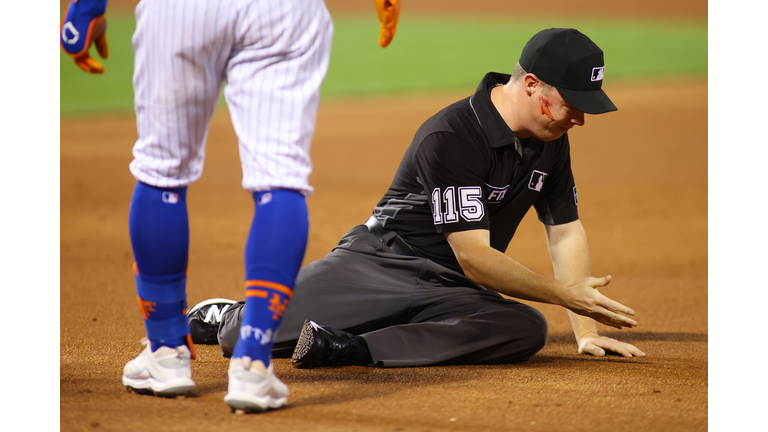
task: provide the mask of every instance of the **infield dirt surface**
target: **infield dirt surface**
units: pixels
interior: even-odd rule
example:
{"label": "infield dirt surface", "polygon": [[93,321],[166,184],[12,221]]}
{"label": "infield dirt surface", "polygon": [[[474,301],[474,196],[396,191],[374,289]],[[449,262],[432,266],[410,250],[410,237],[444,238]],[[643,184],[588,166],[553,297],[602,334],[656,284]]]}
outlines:
{"label": "infield dirt surface", "polygon": [[[637,311],[638,328],[619,332],[600,326],[602,333],[636,345],[648,354],[643,358],[579,356],[566,313],[562,308],[533,303],[549,320],[550,334],[546,347],[528,363],[509,365],[385,369],[354,367],[295,370],[286,358],[275,360],[276,372],[290,386],[289,408],[259,415],[233,416],[222,400],[227,388],[227,364],[217,346],[196,346],[198,359],[192,362],[196,391],[185,399],[161,399],[127,392],[120,382],[123,365],[138,354],[144,330],[135,295],[128,227],[128,208],[134,181],[128,170],[136,129],[134,116],[100,116],[61,122],[60,426],[62,431],[429,431],[616,431],[704,431],[708,423],[708,263],[707,80],[698,79],[603,85],[620,111],[600,116],[587,116],[585,127],[571,131],[572,163],[579,192],[580,215],[589,239],[595,277],[611,273],[614,282],[600,291]],[[474,87],[461,92],[405,97],[322,101],[312,150],[314,195],[308,200],[311,225],[305,264],[323,257],[349,228],[364,222],[390,182],[396,168],[418,125],[441,108],[474,92]],[[213,119],[208,140],[205,171],[201,180],[190,187],[188,197],[191,237],[187,293],[189,306],[212,297],[242,299],[243,251],[252,213],[252,199],[242,188],[236,138],[226,110],[218,110]],[[552,275],[542,227],[531,210],[506,252],[536,272]],[[403,10],[462,12],[472,8],[464,1],[406,1]],[[666,15],[706,18],[706,2],[663,2]],[[605,14],[636,14],[653,7],[614,2],[600,6]],[[372,25],[378,25],[369,2],[328,1],[330,12],[371,9]],[[564,14],[576,9],[570,2],[550,1],[522,11],[530,14],[545,6]],[[513,12],[512,2],[492,1],[487,8],[506,14]],[[111,0],[110,7],[136,2]]]}

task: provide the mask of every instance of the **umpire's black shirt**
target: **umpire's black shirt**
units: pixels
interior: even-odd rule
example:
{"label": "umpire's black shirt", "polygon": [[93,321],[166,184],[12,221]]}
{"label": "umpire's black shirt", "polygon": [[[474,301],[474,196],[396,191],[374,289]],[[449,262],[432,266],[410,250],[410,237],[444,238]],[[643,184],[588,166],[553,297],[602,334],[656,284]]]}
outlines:
{"label": "umpire's black shirt", "polygon": [[520,222],[531,206],[535,207],[541,222],[551,225],[567,223],[578,219],[576,190],[570,165],[570,151],[567,133],[553,141],[544,142],[533,137],[521,141],[507,125],[491,102],[490,92],[493,87],[508,83],[510,75],[490,72],[484,77],[473,96],[449,105],[421,125],[401,162],[389,189],[372,212],[386,228],[399,234],[420,254],[456,271],[464,273],[443,233],[479,229],[490,230],[491,246],[501,252],[505,251]]}

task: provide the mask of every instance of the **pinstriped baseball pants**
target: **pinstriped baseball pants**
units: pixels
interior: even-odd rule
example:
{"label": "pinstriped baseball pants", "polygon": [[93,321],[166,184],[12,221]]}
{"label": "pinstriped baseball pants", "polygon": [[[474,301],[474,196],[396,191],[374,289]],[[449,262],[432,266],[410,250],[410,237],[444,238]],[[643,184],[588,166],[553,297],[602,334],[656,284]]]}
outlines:
{"label": "pinstriped baseball pants", "polygon": [[138,134],[130,170],[137,180],[153,186],[170,188],[186,186],[202,177],[205,147],[210,121],[225,81],[224,94],[238,140],[243,174],[242,187],[251,192],[280,188],[296,190],[308,195],[313,191],[307,180],[312,168],[309,153],[319,102],[319,89],[328,68],[333,30],[331,18],[322,0],[142,0],[136,8],[136,29],[132,39],[135,56],[133,81]]}

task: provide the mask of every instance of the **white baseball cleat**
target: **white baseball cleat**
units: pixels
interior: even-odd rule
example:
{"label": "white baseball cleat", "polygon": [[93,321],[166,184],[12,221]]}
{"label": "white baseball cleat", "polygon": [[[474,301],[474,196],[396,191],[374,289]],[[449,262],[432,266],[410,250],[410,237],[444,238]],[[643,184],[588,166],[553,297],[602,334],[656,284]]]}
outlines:
{"label": "white baseball cleat", "polygon": [[273,373],[273,366],[272,362],[267,369],[261,360],[252,361],[249,357],[231,358],[228,372],[229,382],[227,395],[223,398],[233,412],[242,413],[262,412],[283,407],[287,404],[288,387]]}
{"label": "white baseball cleat", "polygon": [[191,378],[191,369],[190,365],[191,353],[188,347],[183,345],[175,348],[161,347],[153,353],[150,348],[150,343],[147,338],[143,338],[141,343],[146,346],[139,356],[125,364],[122,380],[123,384],[130,390],[143,394],[152,394],[163,397],[174,397],[183,395],[193,390],[196,385]]}

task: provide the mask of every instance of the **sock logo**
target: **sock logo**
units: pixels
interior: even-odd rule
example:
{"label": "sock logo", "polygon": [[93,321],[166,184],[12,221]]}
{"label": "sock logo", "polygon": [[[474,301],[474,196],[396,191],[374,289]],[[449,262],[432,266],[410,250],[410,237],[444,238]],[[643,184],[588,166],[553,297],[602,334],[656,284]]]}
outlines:
{"label": "sock logo", "polygon": [[175,193],[166,191],[162,193],[162,201],[165,203],[173,204],[177,204],[179,200],[179,197],[177,193]]}
{"label": "sock logo", "polygon": [[144,319],[147,320],[150,318],[150,314],[155,311],[156,302],[152,302],[139,298],[138,299],[140,308]]}
{"label": "sock logo", "polygon": [[264,205],[272,201],[272,196],[271,192],[266,192],[259,198],[258,205]]}
{"label": "sock logo", "polygon": [[267,308],[274,313],[272,317],[275,321],[279,320],[283,315],[288,303],[288,299],[283,300],[281,296],[275,293],[273,293],[270,299],[270,306]]}
{"label": "sock logo", "polygon": [[266,332],[261,329],[253,327],[249,325],[243,325],[240,329],[240,339],[246,340],[252,337],[258,341],[260,341],[261,345],[266,345],[272,341],[273,330],[267,328]]}

